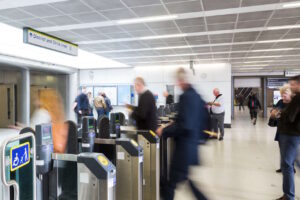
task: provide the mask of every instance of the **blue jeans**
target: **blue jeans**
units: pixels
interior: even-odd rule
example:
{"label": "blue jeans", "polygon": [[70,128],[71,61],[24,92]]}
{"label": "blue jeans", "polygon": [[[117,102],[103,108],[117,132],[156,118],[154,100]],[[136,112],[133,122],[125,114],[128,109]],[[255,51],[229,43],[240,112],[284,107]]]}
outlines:
{"label": "blue jeans", "polygon": [[97,108],[99,109],[95,109],[97,110],[98,118],[99,119],[103,116],[107,115],[105,113],[105,109],[103,108]]}
{"label": "blue jeans", "polygon": [[294,200],[295,198],[295,192],[294,171],[294,163],[296,159],[298,150],[298,147],[300,143],[300,136],[293,136],[282,134],[281,134],[279,138],[280,147],[281,159],[281,166],[283,177],[283,191],[286,196],[288,200]]}

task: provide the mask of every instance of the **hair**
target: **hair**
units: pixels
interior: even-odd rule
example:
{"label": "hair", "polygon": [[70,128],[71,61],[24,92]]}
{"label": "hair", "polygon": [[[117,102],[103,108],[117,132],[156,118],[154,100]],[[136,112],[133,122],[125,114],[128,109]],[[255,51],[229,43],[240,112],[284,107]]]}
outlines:
{"label": "hair", "polygon": [[105,99],[106,95],[103,91],[101,95],[102,95]]}
{"label": "hair", "polygon": [[179,81],[187,82],[188,78],[188,76],[186,70],[182,67],[181,67],[177,69],[176,74],[176,79]]}
{"label": "hair", "polygon": [[134,81],[136,83],[142,84],[142,85],[146,86],[146,84],[143,78],[141,77],[136,77]]}
{"label": "hair", "polygon": [[214,91],[218,92],[219,94],[220,92],[219,88],[214,88]]}
{"label": "hair", "polygon": [[290,85],[289,84],[285,84],[280,88],[280,92],[281,96],[284,94],[286,94],[291,95],[292,93],[291,88],[290,90]]}
{"label": "hair", "polygon": [[63,102],[61,97],[55,89],[40,89],[38,93],[38,97],[41,107],[42,108],[48,111],[50,115],[53,122],[64,122],[65,120],[64,106],[63,106],[62,102]]}
{"label": "hair", "polygon": [[298,76],[291,77],[290,80],[291,81],[298,81],[296,82],[300,83],[300,75],[296,75]]}

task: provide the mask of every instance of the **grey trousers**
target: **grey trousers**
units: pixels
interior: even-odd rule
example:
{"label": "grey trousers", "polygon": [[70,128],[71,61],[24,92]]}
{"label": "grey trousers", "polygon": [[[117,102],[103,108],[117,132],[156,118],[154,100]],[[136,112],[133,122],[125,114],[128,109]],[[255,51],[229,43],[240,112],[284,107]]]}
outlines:
{"label": "grey trousers", "polygon": [[221,137],[224,137],[224,124],[225,112],[218,114],[212,114],[211,118],[212,120],[212,127],[214,132],[217,133],[218,133],[218,128],[220,129]]}

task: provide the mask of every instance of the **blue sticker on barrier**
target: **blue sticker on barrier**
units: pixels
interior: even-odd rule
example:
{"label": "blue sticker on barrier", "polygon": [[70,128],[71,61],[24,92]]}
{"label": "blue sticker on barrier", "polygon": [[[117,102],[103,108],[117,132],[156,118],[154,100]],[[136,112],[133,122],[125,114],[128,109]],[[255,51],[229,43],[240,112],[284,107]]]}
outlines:
{"label": "blue sticker on barrier", "polygon": [[26,165],[30,162],[30,146],[29,142],[24,143],[17,146],[12,147],[10,150],[10,161],[11,171],[14,171],[20,168],[21,168]]}

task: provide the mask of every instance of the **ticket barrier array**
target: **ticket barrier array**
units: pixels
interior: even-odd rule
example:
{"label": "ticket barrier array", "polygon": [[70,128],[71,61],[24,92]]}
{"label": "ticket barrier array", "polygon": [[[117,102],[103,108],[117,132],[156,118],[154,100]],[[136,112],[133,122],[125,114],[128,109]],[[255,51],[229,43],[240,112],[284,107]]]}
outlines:
{"label": "ticket barrier array", "polygon": [[[96,152],[103,153],[116,167],[116,200],[143,200],[143,192],[142,188],[143,182],[143,172],[144,152],[142,147],[137,144],[135,140],[126,138],[109,138],[109,132],[102,131],[104,130],[109,131],[109,122],[106,117],[101,118],[98,122],[99,128],[99,133],[96,133],[94,138],[91,141],[86,138],[89,134],[84,133],[86,132],[90,132],[96,129],[94,127],[95,123],[92,117],[84,117],[83,122],[82,138],[78,139],[82,150],[88,152]],[[85,127],[89,127],[88,129]]]}
{"label": "ticket barrier array", "polygon": [[37,143],[37,175],[38,179],[41,183],[38,191],[42,191],[38,199],[46,200],[51,199],[75,199],[82,200],[86,199],[95,200],[115,200],[115,181],[116,171],[115,167],[103,154],[95,153],[65,154],[61,154],[53,153],[53,149],[52,128],[51,124],[37,125],[35,134]]}
{"label": "ticket barrier array", "polygon": [[132,128],[123,126],[121,129],[121,136],[127,138],[131,138],[137,141],[140,146],[143,147],[144,151],[143,182],[143,200],[160,200],[160,182],[159,184],[160,176],[160,169],[159,171],[160,163],[160,140],[158,136],[152,131],[139,131]]}

